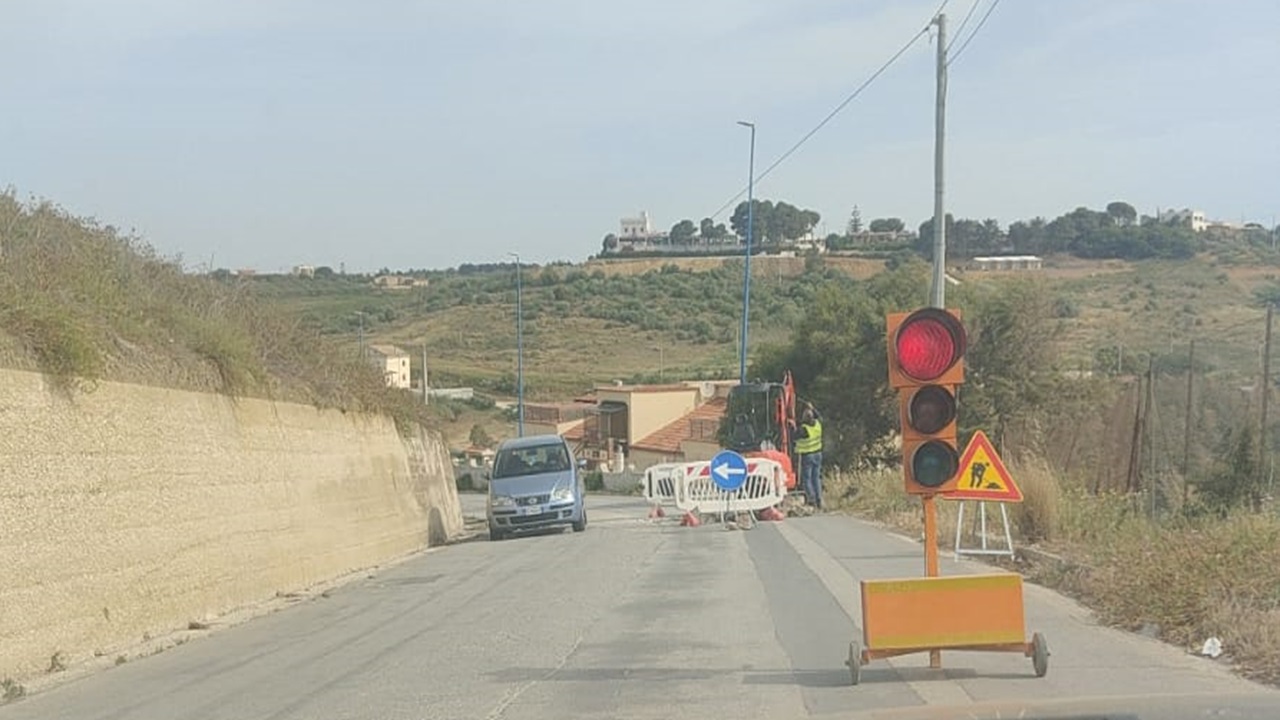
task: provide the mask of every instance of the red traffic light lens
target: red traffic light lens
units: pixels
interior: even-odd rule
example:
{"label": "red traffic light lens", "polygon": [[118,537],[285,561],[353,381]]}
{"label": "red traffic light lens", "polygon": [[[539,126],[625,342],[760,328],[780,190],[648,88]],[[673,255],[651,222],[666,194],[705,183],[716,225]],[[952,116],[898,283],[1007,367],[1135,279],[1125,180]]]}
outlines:
{"label": "red traffic light lens", "polygon": [[963,328],[953,315],[937,308],[926,308],[913,313],[905,319],[898,329],[895,338],[895,350],[898,363],[903,373],[917,381],[931,381],[941,376],[963,356],[965,349],[965,336]]}
{"label": "red traffic light lens", "polygon": [[957,472],[959,459],[956,448],[940,440],[931,440],[917,447],[911,458],[912,475],[916,484],[926,488],[938,488],[948,482]]}
{"label": "red traffic light lens", "polygon": [[910,399],[908,407],[908,421],[911,427],[919,433],[930,435],[940,432],[956,418],[956,400],[949,390],[937,385],[930,385],[920,388]]}

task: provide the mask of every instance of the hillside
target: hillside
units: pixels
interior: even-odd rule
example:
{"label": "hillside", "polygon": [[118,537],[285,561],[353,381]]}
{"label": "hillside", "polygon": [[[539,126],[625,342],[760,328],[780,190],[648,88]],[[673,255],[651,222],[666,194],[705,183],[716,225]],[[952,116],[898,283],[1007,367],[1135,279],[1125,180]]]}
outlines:
{"label": "hillside", "polygon": [[[1121,366],[1124,373],[1146,370],[1146,357],[1153,354],[1158,370],[1185,371],[1190,341],[1196,340],[1196,363],[1198,370],[1249,380],[1259,373],[1259,352],[1265,326],[1265,309],[1258,296],[1274,283],[1280,269],[1254,266],[1225,266],[1204,255],[1186,261],[1156,260],[1133,262],[1114,261],[1096,262],[1074,261],[1043,270],[1044,289],[1055,298],[1062,323],[1059,341],[1062,369],[1109,371]],[[1016,273],[956,273],[961,282],[998,284]]]}
{"label": "hillside", "polygon": [[0,366],[41,371],[64,391],[91,390],[95,380],[107,379],[227,394],[292,400],[321,406],[388,412],[402,423],[428,417],[402,395],[386,388],[378,372],[350,351],[299,322],[296,315],[261,302],[241,286],[185,274],[177,263],[160,257],[143,242],[89,219],[76,218],[50,203],[21,204],[12,194],[0,194]]}
{"label": "hillside", "polygon": [[[526,390],[530,399],[566,399],[602,382],[736,376],[742,269],[740,260],[686,258],[663,263],[651,259],[595,261],[581,265],[524,268]],[[1178,376],[1188,367],[1190,339],[1196,339],[1196,372],[1224,388],[1256,383],[1265,314],[1258,295],[1280,292],[1275,271],[1249,257],[1225,262],[1221,252],[1182,260],[1087,260],[1057,256],[1036,273],[951,271],[967,290],[998,289],[1007,282],[1033,277],[1054,306],[1055,365],[1062,371],[1135,374],[1146,371],[1149,359],[1160,373]],[[499,399],[515,398],[515,268],[494,266],[430,273],[430,286],[398,290],[377,289],[363,276],[319,278],[263,277],[248,283],[256,295],[277,304],[309,325],[355,347],[363,320],[366,342],[391,342],[413,351],[414,374],[421,372],[420,352],[425,343],[434,385],[468,385]],[[774,258],[753,261],[751,348],[753,360],[763,346],[785,344],[820,287],[852,288],[885,267],[883,261],[830,256],[822,259]],[[434,407],[452,443],[463,443],[476,423],[497,438],[511,431],[510,418],[463,405]],[[1185,381],[1163,383],[1157,393],[1167,416],[1181,415]]]}
{"label": "hillside", "polygon": [[[737,369],[736,341],[741,307],[741,261],[689,259],[660,264],[649,260],[592,262],[581,266],[524,269],[526,385],[532,397],[564,396],[612,379],[731,376]],[[1212,256],[1202,255],[1187,260],[1103,261],[1055,258],[1036,276],[1056,302],[1061,323],[1060,366],[1067,370],[1106,370],[1120,362],[1131,372],[1151,353],[1169,370],[1177,369],[1191,339],[1197,340],[1197,367],[1247,380],[1256,374],[1264,313],[1257,297],[1275,284],[1276,270],[1256,265],[1225,265]],[[366,278],[261,278],[252,283],[255,293],[301,315],[309,324],[348,343],[357,343],[362,312],[367,341],[393,342],[416,350],[426,345],[435,384],[469,384],[503,396],[513,394],[516,357],[514,267],[473,274],[435,273],[429,287],[395,291],[373,289]],[[819,286],[857,283],[884,263],[850,258],[811,260],[772,258],[753,262],[751,347],[784,341]],[[1025,275],[957,270],[952,274],[964,284],[996,284]]]}
{"label": "hillside", "polygon": [[[561,397],[613,379],[708,378],[737,375],[737,342],[741,313],[742,264],[740,260],[723,260],[709,269],[689,272],[672,262],[635,273],[619,263],[524,269],[526,390],[531,397]],[[514,393],[516,360],[515,275],[513,268],[475,274],[436,274],[428,287],[391,291],[372,288],[366,278],[315,280],[304,278],[262,278],[252,283],[257,293],[301,314],[314,327],[342,336],[348,343],[358,341],[361,313],[369,341],[396,343],[410,350],[427,346],[433,384],[468,384],[506,397]],[[849,275],[814,264],[806,271],[803,259],[783,263],[753,262],[751,348],[785,339],[820,285],[854,283]],[[415,356],[415,376],[421,366]]]}

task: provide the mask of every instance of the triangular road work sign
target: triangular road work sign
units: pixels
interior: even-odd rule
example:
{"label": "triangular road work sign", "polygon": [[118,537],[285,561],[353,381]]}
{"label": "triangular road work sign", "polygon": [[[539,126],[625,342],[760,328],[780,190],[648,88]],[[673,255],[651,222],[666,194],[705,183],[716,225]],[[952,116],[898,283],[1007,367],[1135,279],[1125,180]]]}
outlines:
{"label": "triangular road work sign", "polygon": [[1021,502],[1024,497],[983,431],[977,430],[971,439],[960,460],[955,490],[944,495],[948,500],[971,500],[995,502]]}

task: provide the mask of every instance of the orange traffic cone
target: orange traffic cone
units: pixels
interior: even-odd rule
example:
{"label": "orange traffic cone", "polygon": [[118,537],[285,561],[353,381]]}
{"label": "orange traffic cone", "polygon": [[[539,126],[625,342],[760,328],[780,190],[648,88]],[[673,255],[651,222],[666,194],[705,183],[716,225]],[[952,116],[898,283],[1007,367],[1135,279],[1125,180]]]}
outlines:
{"label": "orange traffic cone", "polygon": [[698,527],[701,523],[698,517],[691,511],[685,513],[681,520],[680,525],[683,527]]}

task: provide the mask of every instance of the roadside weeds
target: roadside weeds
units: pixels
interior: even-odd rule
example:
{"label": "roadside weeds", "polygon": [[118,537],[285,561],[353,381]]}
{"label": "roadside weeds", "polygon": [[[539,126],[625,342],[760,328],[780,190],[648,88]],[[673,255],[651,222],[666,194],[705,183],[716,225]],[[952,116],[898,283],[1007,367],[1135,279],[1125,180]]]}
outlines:
{"label": "roadside weeds", "polygon": [[[988,561],[1022,574],[1030,581],[1073,597],[1094,611],[1101,623],[1158,638],[1196,655],[1207,638],[1220,637],[1225,651],[1219,659],[1245,678],[1280,686],[1280,518],[1266,513],[1240,513],[1221,518],[1149,518],[1128,498],[1064,489],[1043,462],[1010,463],[1026,497],[1023,503],[1009,507],[1017,558]],[[838,509],[921,538],[923,530],[919,501],[903,492],[901,476],[896,469],[853,473],[832,472],[826,479],[827,493]],[[956,502],[939,503],[939,544],[949,548],[955,534]],[[998,521],[988,531],[1000,530]]]}

